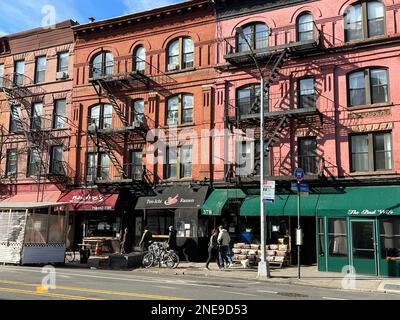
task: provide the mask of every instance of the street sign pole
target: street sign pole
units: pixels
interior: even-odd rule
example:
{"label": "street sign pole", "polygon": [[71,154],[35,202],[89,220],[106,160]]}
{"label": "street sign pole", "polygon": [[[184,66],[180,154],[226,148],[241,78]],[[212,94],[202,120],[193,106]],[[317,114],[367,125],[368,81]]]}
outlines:
{"label": "street sign pole", "polygon": [[298,223],[297,231],[298,251],[298,279],[301,279],[301,247],[299,237],[301,237],[301,232],[300,213],[300,181],[298,181],[298,198],[297,205]]}

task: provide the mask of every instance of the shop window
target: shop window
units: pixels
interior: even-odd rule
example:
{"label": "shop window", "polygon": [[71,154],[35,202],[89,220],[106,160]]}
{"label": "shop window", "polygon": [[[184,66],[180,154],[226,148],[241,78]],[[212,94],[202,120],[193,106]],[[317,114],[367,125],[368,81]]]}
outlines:
{"label": "shop window", "polygon": [[53,128],[56,129],[61,129],[65,127],[66,119],[66,101],[65,99],[61,99],[55,101],[53,117]]}
{"label": "shop window", "polygon": [[25,232],[25,236],[24,243],[40,244],[44,244],[48,242],[48,218],[47,209],[44,209],[42,212],[38,211],[33,213],[29,215],[26,223]]}
{"label": "shop window", "polygon": [[174,226],[174,213],[167,212],[163,211],[149,211],[147,214],[147,225],[154,236],[155,235],[168,235],[169,233],[169,228],[170,226]]}
{"label": "shop window", "polygon": [[11,149],[7,150],[6,169],[6,177],[11,178],[13,178],[17,176],[18,156],[18,154],[17,149]]}
{"label": "shop window", "polygon": [[35,75],[35,83],[40,83],[45,82],[46,66],[46,56],[44,56],[36,58],[36,65],[35,70],[36,68]]}
{"label": "shop window", "polygon": [[112,53],[110,52],[100,52],[94,56],[90,65],[90,78],[96,79],[115,74],[114,73],[114,57]]}
{"label": "shop window", "polygon": [[348,257],[347,240],[347,223],[346,219],[328,219],[328,230],[329,252],[329,257]]}
{"label": "shop window", "polygon": [[145,73],[146,67],[146,50],[143,46],[139,46],[135,49],[134,58],[134,70],[141,73]]}
{"label": "shop window", "polygon": [[345,38],[346,42],[358,40],[384,35],[385,33],[385,7],[383,3],[378,1],[363,1],[365,2],[350,5],[346,10],[344,15],[345,33]]}
{"label": "shop window", "polygon": [[325,257],[326,252],[325,247],[325,219],[323,218],[319,218],[317,219],[318,223],[318,248],[319,256],[321,257]]}
{"label": "shop window", "polygon": [[90,108],[89,113],[89,130],[94,131],[97,129],[108,129],[112,128],[112,105],[108,104],[100,104],[102,105],[97,105]]}
{"label": "shop window", "polygon": [[300,15],[297,21],[297,40],[301,42],[303,41],[307,41],[315,39],[314,38],[314,19],[312,14],[308,12]]}
{"label": "shop window", "polygon": [[381,255],[382,259],[391,260],[400,260],[400,219],[390,219],[380,221]]}
{"label": "shop window", "polygon": [[184,37],[175,40],[170,43],[167,50],[168,54],[167,59],[167,71],[171,71],[182,70],[194,67],[194,43],[192,39],[188,37]]}
{"label": "shop window", "polygon": [[317,165],[318,160],[317,153],[317,142],[315,137],[311,138],[300,138],[298,142],[298,150],[299,164],[299,168],[302,168],[306,174],[318,174]]}
{"label": "shop window", "polygon": [[383,68],[369,68],[348,74],[348,98],[350,107],[355,106],[383,103],[389,103],[388,70]]}
{"label": "shop window", "polygon": [[189,94],[182,94],[169,98],[167,101],[166,125],[173,126],[184,124],[188,124],[193,123],[194,99],[193,95]]}
{"label": "shop window", "polygon": [[350,136],[351,160],[351,172],[373,172],[375,171],[391,170],[393,165],[392,154],[392,138],[390,132],[377,132],[374,133],[354,135]]}
{"label": "shop window", "polygon": [[305,79],[300,79],[298,82],[298,107],[299,109],[306,108],[315,108],[316,106],[316,98],[315,79],[313,78],[303,78]]}
{"label": "shop window", "polygon": [[257,50],[264,49],[268,47],[269,37],[270,31],[267,25],[263,23],[255,23],[242,27],[242,33],[237,33],[236,37],[237,45],[237,52],[239,53],[243,52],[247,52],[251,50]]}

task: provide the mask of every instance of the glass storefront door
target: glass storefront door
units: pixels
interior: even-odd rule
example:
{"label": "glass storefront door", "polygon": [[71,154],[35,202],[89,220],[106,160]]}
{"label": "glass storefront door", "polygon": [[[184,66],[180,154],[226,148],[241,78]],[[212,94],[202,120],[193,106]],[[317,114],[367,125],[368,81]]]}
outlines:
{"label": "glass storefront door", "polygon": [[375,228],[375,221],[367,220],[350,220],[351,227],[352,245],[352,257],[353,265],[355,269],[357,274],[366,274],[377,275],[376,245]]}

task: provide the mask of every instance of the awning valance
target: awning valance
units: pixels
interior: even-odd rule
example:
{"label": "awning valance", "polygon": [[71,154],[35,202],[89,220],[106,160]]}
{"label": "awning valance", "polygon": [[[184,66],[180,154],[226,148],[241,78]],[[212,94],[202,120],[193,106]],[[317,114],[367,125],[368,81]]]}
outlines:
{"label": "awning valance", "polygon": [[204,204],[202,210],[202,215],[211,216],[220,216],[223,208],[228,200],[237,199],[246,199],[246,194],[240,189],[221,189],[213,191],[213,192]]}
{"label": "awning valance", "polygon": [[0,203],[4,204],[5,205],[8,203],[44,203],[57,203],[61,194],[61,191],[46,191],[44,192],[18,192],[17,194],[4,196],[1,199]]}
{"label": "awning valance", "polygon": [[147,197],[143,197],[139,198],[137,203],[135,207],[136,210],[145,210],[168,209],[178,209],[185,208],[200,209],[204,203],[206,197],[208,192],[208,187],[203,186],[201,187],[192,187],[189,185],[187,186],[177,186],[165,187],[159,190],[156,196]]}
{"label": "awning valance", "polygon": [[75,190],[64,192],[61,196],[58,201],[64,203],[69,203],[69,211],[110,211],[115,210],[116,205],[120,194],[108,194],[102,193],[97,189],[78,189]]}
{"label": "awning valance", "polygon": [[332,192],[321,195],[317,209],[317,215],[320,216],[345,217],[350,216],[359,217],[400,215],[400,186],[372,186],[370,187],[350,187],[332,191]]}
{"label": "awning valance", "polygon": [[[260,216],[260,196],[248,196],[245,200],[240,210],[240,216]],[[284,216],[284,209],[288,200],[289,195],[276,195],[275,204],[266,203],[265,207],[266,211],[266,215],[271,216]]]}

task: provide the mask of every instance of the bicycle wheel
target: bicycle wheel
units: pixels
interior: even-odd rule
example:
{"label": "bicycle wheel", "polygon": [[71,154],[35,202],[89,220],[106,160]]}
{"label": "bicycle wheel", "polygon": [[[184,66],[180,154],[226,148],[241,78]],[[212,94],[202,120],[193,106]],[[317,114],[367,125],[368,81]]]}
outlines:
{"label": "bicycle wheel", "polygon": [[67,249],[65,255],[65,262],[69,262],[70,263],[75,261],[75,251],[70,249]]}
{"label": "bicycle wheel", "polygon": [[152,267],[154,263],[154,255],[150,253],[147,253],[143,258],[142,263],[143,267],[147,269],[148,268]]}
{"label": "bicycle wheel", "polygon": [[180,260],[178,255],[174,252],[170,252],[169,254],[168,252],[168,256],[172,259],[173,263],[172,267],[169,268],[175,269],[179,266]]}
{"label": "bicycle wheel", "polygon": [[163,259],[163,263],[166,267],[170,269],[174,269],[175,263],[174,257],[170,254],[168,253],[164,255]]}

